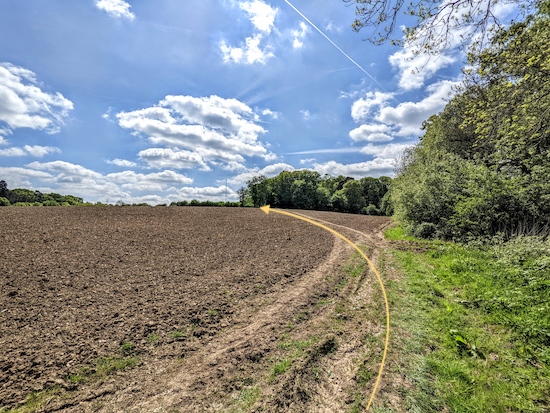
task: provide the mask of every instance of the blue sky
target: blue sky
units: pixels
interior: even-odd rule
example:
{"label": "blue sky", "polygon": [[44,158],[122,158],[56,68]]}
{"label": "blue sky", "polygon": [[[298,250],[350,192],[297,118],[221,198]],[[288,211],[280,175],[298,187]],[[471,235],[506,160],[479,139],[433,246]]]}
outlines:
{"label": "blue sky", "polygon": [[[418,142],[422,121],[443,108],[453,87],[459,80],[464,53],[453,47],[437,59],[411,59],[411,49],[373,45],[362,40],[368,33],[353,33],[354,7],[346,7],[342,1],[226,0],[95,0],[5,1],[0,1],[0,179],[7,181],[10,188],[23,187],[83,197],[86,201],[165,202],[187,199],[236,200],[236,191],[255,175],[275,176],[282,171],[306,168],[329,174],[359,177],[391,175],[395,159],[405,146]],[[297,12],[291,4],[342,50],[334,46]]]}

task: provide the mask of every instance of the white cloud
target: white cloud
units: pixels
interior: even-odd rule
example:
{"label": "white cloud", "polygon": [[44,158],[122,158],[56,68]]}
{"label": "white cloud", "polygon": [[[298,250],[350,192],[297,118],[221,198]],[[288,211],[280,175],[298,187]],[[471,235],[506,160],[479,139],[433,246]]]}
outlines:
{"label": "white cloud", "polygon": [[432,115],[441,111],[447,103],[444,99],[449,99],[453,91],[453,87],[459,82],[449,81],[440,81],[429,86],[426,90],[428,94],[425,98],[418,102],[406,102],[399,104],[396,108],[392,107],[382,107],[376,119],[381,122],[388,125],[396,125],[401,129],[397,134],[403,136],[416,134],[417,135],[422,135],[421,126],[423,121],[427,119]]}
{"label": "white cloud", "polygon": [[335,24],[331,21],[327,21],[329,22],[325,25],[325,30],[331,32],[335,32],[340,33],[342,32],[342,28],[338,26],[334,25]]}
{"label": "white cloud", "polygon": [[221,50],[224,62],[228,63],[229,62],[251,64],[258,63],[265,64],[270,58],[275,56],[270,51],[271,47],[267,46],[262,50],[260,48],[260,44],[263,38],[262,34],[258,33],[253,37],[247,37],[243,47],[236,47],[228,46],[226,42],[222,41],[220,45],[220,50]]}
{"label": "white cloud", "polygon": [[269,5],[259,0],[256,0],[251,2],[244,2],[239,4],[241,9],[245,10],[248,14],[253,25],[259,30],[268,34],[271,32],[278,9],[277,8],[273,8]]}
{"label": "white cloud", "polygon": [[118,184],[122,184],[122,188],[126,190],[149,191],[163,191],[170,185],[189,185],[193,183],[193,179],[170,170],[166,170],[162,172],[149,174],[142,174],[131,171],[127,171],[116,173],[108,174],[105,179]]}
{"label": "white cloud", "polygon": [[262,109],[262,115],[270,116],[274,119],[278,119],[278,118],[280,114],[279,112],[275,112],[268,109],[264,109],[263,111]]}
{"label": "white cloud", "polygon": [[60,93],[52,94],[42,91],[38,86],[35,73],[29,70],[7,63],[0,63],[0,121],[6,122],[10,129],[1,128],[0,135],[10,134],[11,130],[18,128],[27,127],[33,129],[44,130],[49,133],[58,133],[69,111],[73,109],[73,103],[65,98]]}
{"label": "white cloud", "polygon": [[228,201],[236,201],[238,198],[237,194],[230,188],[224,185],[217,187],[184,187],[178,190],[176,194],[170,194],[167,198],[174,201],[181,200],[188,200],[196,199],[200,201],[208,200],[215,201],[224,201],[226,196]]}
{"label": "white cloud", "polygon": [[389,57],[389,61],[391,65],[399,70],[399,80],[398,84],[401,89],[408,90],[417,89],[423,86],[426,80],[432,77],[437,71],[454,63],[457,59],[446,54],[436,57],[431,57],[427,54],[423,54],[416,57],[413,52],[413,47],[407,46],[403,49],[398,51]]}
{"label": "white cloud", "polygon": [[85,198],[105,201],[105,199],[126,199],[130,197],[129,193],[124,191],[120,186],[113,182],[109,182],[106,177],[99,173],[81,166],[62,161],[56,161],[47,163],[35,162],[29,163],[26,167],[36,171],[33,172],[42,174],[46,171],[48,171],[47,175],[39,176],[39,180],[55,188],[54,191],[64,194],[69,194]]}
{"label": "white cloud", "polygon": [[10,129],[6,128],[0,128],[0,144],[6,144],[7,142],[8,141],[4,140],[2,136],[12,135],[12,131]]}
{"label": "white cloud", "polygon": [[353,119],[357,122],[375,120],[380,124],[367,123],[351,131],[349,135],[354,141],[366,141],[375,142],[390,141],[394,136],[406,137],[422,135],[422,122],[443,109],[453,93],[453,88],[459,82],[446,80],[432,84],[426,88],[426,96],[418,102],[403,102],[394,107],[388,104],[393,95],[388,93],[370,92],[365,98],[361,98],[353,103],[351,111]]}
{"label": "white cloud", "polygon": [[369,176],[372,177],[377,177],[391,174],[393,170],[393,160],[381,158],[376,158],[376,159],[364,162],[351,164],[342,164],[335,161],[331,161],[321,164],[314,164],[313,169],[321,174],[321,175],[328,174],[335,176],[343,175],[344,176],[349,176],[358,179]]}
{"label": "white cloud", "polygon": [[200,155],[190,151],[166,148],[149,148],[138,153],[138,157],[149,165],[149,167],[159,169],[167,168],[184,169],[200,168],[202,170],[207,171],[211,170]]}
{"label": "white cloud", "polygon": [[267,131],[253,121],[258,117],[247,105],[235,99],[224,99],[217,96],[198,98],[187,96],[168,96],[156,106],[130,112],[121,112],[116,115],[120,126],[148,136],[149,141],[157,145],[162,145],[168,148],[152,148],[140,152],[139,157],[154,168],[190,168],[199,167],[204,170],[211,170],[206,163],[220,161],[228,163],[234,162],[239,163],[244,162],[244,156],[260,156],[267,160],[276,156],[268,152],[265,145],[257,140],[259,136]]}
{"label": "white cloud", "polygon": [[25,168],[17,167],[0,167],[0,176],[9,184],[9,188],[28,187],[32,187],[30,179],[48,179],[52,178],[52,175],[46,172],[38,171]]}
{"label": "white cloud", "polygon": [[294,38],[293,43],[293,47],[296,48],[301,48],[303,45],[303,39],[307,33],[309,29],[307,25],[303,22],[300,22],[300,30],[292,30],[291,33]]}
{"label": "white cloud", "polygon": [[126,2],[122,0],[97,0],[95,4],[97,8],[106,12],[112,17],[117,18],[126,18],[132,21],[135,17],[134,13],[130,12],[131,5]]}
{"label": "white cloud", "polygon": [[359,122],[366,119],[369,115],[372,109],[375,108],[383,107],[393,98],[393,94],[389,93],[377,92],[368,92],[365,98],[361,98],[352,104],[351,113],[352,117],[355,122]]}
{"label": "white cloud", "polygon": [[282,163],[276,163],[278,164],[269,165],[261,169],[257,167],[248,170],[248,171],[229,179],[228,182],[233,185],[238,185],[242,184],[256,176],[263,175],[269,178],[275,176],[284,171],[293,171],[296,169],[294,167],[288,164]]}
{"label": "white cloud", "polygon": [[225,170],[234,171],[247,170],[247,168],[244,164],[237,162],[229,162],[224,165],[221,167]]}
{"label": "white cloud", "polygon": [[56,152],[59,153],[62,151],[58,148],[54,147],[34,145],[34,146],[25,145],[23,148],[17,147],[8,148],[0,151],[0,156],[31,156],[40,158],[47,154]]}
{"label": "white cloud", "polygon": [[313,162],[317,159],[315,158],[309,158],[307,159],[300,159],[300,164],[305,165],[303,164],[308,164]]}
{"label": "white cloud", "polygon": [[361,153],[375,156],[377,158],[394,159],[400,155],[403,151],[403,150],[412,145],[404,144],[395,144],[391,144],[381,145],[377,145],[369,144],[361,149]]}
{"label": "white cloud", "polygon": [[135,167],[138,165],[134,162],[132,162],[130,161],[117,158],[113,160],[106,160],[105,162],[109,164],[112,164],[123,167]]}
{"label": "white cloud", "polygon": [[295,38],[293,42],[293,47],[296,48],[301,48],[303,46],[303,42],[302,42],[296,38]]}
{"label": "white cloud", "polygon": [[35,145],[33,146],[25,145],[24,148],[31,156],[37,157],[39,158],[51,153],[61,153],[60,149],[56,147],[44,146]]}
{"label": "white cloud", "polygon": [[362,141],[379,142],[390,141],[394,138],[385,132],[391,132],[391,128],[389,126],[381,124],[365,124],[349,132],[349,136],[355,141]]}
{"label": "white cloud", "polygon": [[303,116],[304,120],[309,120],[313,117],[310,113],[309,110],[300,110],[300,112]]}
{"label": "white cloud", "polygon": [[22,148],[16,147],[10,147],[12,148],[2,149],[0,151],[0,156],[13,157],[27,156],[26,155],[28,154]]}

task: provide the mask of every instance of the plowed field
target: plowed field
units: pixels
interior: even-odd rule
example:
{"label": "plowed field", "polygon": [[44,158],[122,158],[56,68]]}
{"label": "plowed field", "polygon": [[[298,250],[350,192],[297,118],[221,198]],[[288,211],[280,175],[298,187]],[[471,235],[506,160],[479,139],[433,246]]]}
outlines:
{"label": "plowed field", "polygon": [[[244,336],[224,337],[238,326],[251,325],[257,312],[288,290],[296,295],[287,297],[271,320],[267,318],[255,328],[278,334],[296,311],[303,310],[305,320],[324,310],[313,305],[321,297],[342,294],[331,284],[320,278],[310,282],[306,279],[323,265],[338,268],[350,251],[340,244],[335,253],[335,237],[327,231],[299,220],[273,213],[268,216],[258,209],[191,207],[11,207],[0,210],[0,409],[21,405],[31,393],[42,394],[51,388],[68,395],[41,406],[42,411],[68,410],[75,411],[111,411],[102,400],[111,397],[112,404],[128,408],[149,397],[158,397],[160,389],[145,385],[153,372],[171,368],[173,378],[178,365],[190,359],[197,373],[187,381],[188,388],[197,390],[193,397],[180,389],[181,396],[173,405],[193,406],[193,411],[202,411],[200,397],[222,391],[219,383],[225,383],[224,391],[231,393],[231,376],[243,366],[258,362],[273,350],[273,338],[264,332],[255,337],[254,329],[240,330]],[[216,368],[204,369],[193,355],[216,353],[205,348],[223,338],[236,352],[226,345]],[[349,219],[356,221],[362,231],[372,230],[388,222],[387,218],[355,216]],[[114,361],[127,363],[101,375],[101,366]],[[345,214],[318,214],[320,219],[339,215],[339,224],[344,223]],[[114,381],[111,373],[123,375]]]}

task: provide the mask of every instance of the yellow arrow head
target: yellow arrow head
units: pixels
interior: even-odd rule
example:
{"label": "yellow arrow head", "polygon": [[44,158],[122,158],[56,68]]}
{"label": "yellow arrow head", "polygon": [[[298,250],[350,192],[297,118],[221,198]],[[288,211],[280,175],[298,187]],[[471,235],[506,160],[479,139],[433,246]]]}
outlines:
{"label": "yellow arrow head", "polygon": [[259,208],[262,210],[267,214],[269,214],[270,209],[270,205],[266,205],[262,207]]}

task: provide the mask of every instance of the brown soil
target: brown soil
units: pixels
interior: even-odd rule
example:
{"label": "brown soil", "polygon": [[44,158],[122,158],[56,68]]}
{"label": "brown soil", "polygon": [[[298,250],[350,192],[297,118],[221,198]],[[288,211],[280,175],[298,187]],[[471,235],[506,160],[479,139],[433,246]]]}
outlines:
{"label": "brown soil", "polygon": [[[190,207],[101,207],[40,208],[0,208],[1,227],[0,240],[0,408],[21,405],[30,393],[54,388],[58,394],[39,411],[138,411],[224,411],[244,387],[266,381],[266,373],[278,356],[281,333],[304,338],[329,318],[334,308],[316,305],[322,300],[368,300],[377,284],[360,278],[340,289],[334,287],[343,280],[340,269],[353,249],[323,229],[294,218],[253,209]],[[351,385],[347,363],[363,346],[358,336],[369,329],[380,335],[380,324],[347,326],[359,330],[355,336],[323,336],[310,352],[310,358],[293,366],[288,374],[276,377],[258,399],[265,410],[321,411],[320,406],[326,405],[326,411],[337,411],[350,395],[338,396],[343,387]],[[293,211],[327,223],[353,241],[367,244],[372,258],[383,241],[378,230],[390,222],[388,218],[306,211]],[[137,367],[98,378],[93,375],[99,358],[140,358]],[[300,371],[310,372],[314,363],[334,365],[332,376],[316,387],[299,379]],[[97,378],[76,383],[68,378],[75,373]],[[337,352],[323,350],[332,339],[340,342]],[[133,343],[131,350],[120,350],[124,343]],[[309,390],[309,400],[299,392]],[[340,383],[332,383],[335,374]]]}

